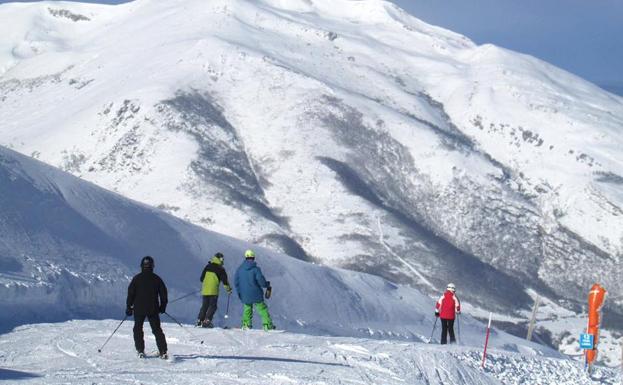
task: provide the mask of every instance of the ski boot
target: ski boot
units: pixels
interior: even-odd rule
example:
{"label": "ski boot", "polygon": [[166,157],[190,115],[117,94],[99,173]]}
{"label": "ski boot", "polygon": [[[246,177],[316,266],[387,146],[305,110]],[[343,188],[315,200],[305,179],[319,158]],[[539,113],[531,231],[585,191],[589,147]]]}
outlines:
{"label": "ski boot", "polygon": [[203,322],[202,320],[198,319],[196,322],[195,326],[197,327],[201,327]]}
{"label": "ski boot", "polygon": [[164,360],[168,360],[169,358],[169,356],[167,352],[160,352],[159,354],[159,358],[163,359]]}
{"label": "ski boot", "polygon": [[204,320],[201,326],[204,328],[213,328],[214,326],[211,320]]}
{"label": "ski boot", "polygon": [[141,359],[146,357],[144,352],[142,351],[137,351],[137,354],[138,358],[142,358]]}

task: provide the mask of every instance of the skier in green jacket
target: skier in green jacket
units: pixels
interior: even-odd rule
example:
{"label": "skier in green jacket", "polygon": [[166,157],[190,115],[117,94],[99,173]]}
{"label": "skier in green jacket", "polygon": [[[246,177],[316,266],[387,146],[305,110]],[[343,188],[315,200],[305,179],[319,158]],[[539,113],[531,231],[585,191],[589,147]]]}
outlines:
{"label": "skier in green jacket", "polygon": [[231,294],[232,290],[229,284],[227,274],[223,266],[224,262],[224,255],[218,251],[211,260],[205,267],[201,275],[200,280],[202,283],[202,288],[201,292],[203,297],[202,304],[198,317],[196,325],[211,329],[213,326],[212,320],[217,308],[219,289],[219,284],[222,282],[228,294]]}

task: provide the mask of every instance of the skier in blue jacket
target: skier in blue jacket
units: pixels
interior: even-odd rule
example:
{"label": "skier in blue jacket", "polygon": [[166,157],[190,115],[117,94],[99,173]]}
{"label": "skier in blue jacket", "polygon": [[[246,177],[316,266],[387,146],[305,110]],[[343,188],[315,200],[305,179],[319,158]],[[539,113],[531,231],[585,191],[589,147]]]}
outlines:
{"label": "skier in blue jacket", "polygon": [[[268,308],[264,301],[264,297],[269,298],[272,290],[269,282],[265,278],[255,261],[255,254],[253,250],[247,250],[245,253],[245,260],[238,268],[235,275],[234,284],[239,298],[244,305],[242,320],[242,330],[252,328],[253,306],[255,306],[262,319],[264,330],[270,330],[275,329],[268,311]],[[263,288],[266,288],[266,294],[264,294]]]}

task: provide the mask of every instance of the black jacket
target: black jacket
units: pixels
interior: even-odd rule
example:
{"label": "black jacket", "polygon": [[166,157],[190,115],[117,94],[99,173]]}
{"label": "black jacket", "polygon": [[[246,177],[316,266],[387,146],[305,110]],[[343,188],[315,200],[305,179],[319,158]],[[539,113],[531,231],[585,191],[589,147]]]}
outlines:
{"label": "black jacket", "polygon": [[128,287],[127,304],[128,308],[133,307],[134,314],[143,315],[153,315],[158,313],[160,308],[166,308],[168,301],[168,295],[166,286],[160,277],[151,270],[145,270],[134,276]]}

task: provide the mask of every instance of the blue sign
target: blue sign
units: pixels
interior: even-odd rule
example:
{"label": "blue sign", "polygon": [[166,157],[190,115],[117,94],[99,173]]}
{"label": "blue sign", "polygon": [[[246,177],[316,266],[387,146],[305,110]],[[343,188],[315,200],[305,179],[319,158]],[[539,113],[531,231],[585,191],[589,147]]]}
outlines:
{"label": "blue sign", "polygon": [[581,333],[579,341],[581,350],[582,349],[589,350],[594,348],[594,336],[591,334],[585,333]]}

